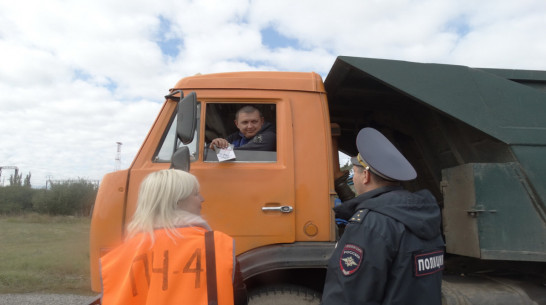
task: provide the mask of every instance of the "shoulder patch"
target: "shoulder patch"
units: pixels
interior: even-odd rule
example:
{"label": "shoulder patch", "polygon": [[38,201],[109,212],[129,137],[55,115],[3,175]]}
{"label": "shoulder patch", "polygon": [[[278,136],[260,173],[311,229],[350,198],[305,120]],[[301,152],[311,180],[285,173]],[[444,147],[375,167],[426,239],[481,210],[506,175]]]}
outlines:
{"label": "shoulder patch", "polygon": [[349,220],[349,222],[356,223],[361,223],[369,210],[365,209],[361,210],[358,210]]}
{"label": "shoulder patch", "polygon": [[362,261],[364,257],[364,250],[358,246],[353,244],[346,244],[341,252],[340,261],[340,269],[343,275],[348,276],[354,274],[360,267]]}
{"label": "shoulder patch", "polygon": [[443,270],[444,268],[444,249],[436,249],[434,250],[429,250],[417,252],[413,252],[414,276],[419,277],[430,275]]}

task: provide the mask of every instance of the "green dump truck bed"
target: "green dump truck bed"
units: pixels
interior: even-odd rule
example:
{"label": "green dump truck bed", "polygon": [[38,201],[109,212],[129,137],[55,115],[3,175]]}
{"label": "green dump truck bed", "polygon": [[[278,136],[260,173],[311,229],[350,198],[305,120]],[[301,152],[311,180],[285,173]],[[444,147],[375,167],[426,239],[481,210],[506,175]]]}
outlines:
{"label": "green dump truck bed", "polygon": [[340,149],[351,156],[356,153],[354,138],[360,128],[369,126],[379,129],[391,139],[416,167],[419,178],[405,186],[411,189],[427,188],[432,190],[443,208],[444,230],[448,252],[482,259],[528,261],[546,261],[546,96],[546,71],[481,69],[455,65],[414,63],[402,61],[349,57],[338,57],[325,82],[332,122],[340,125],[342,132],[339,142]]}

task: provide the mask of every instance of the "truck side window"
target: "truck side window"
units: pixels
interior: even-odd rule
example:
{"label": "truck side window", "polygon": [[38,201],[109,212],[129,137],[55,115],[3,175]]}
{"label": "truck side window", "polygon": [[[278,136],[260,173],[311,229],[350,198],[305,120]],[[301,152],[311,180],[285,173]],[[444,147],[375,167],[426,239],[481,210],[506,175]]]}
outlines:
{"label": "truck side window", "polygon": [[[223,139],[235,146],[234,150],[236,159],[225,162],[275,162],[277,158],[276,113],[276,104],[230,103],[208,103],[206,107],[204,162],[218,162],[216,154],[214,150],[210,148],[211,143],[218,138]],[[239,116],[235,119],[239,111]]]}
{"label": "truck side window", "polygon": [[[155,155],[154,156],[154,162],[161,163],[171,163],[172,155],[176,149],[183,144],[176,138],[176,121],[177,115],[175,114],[171,120]],[[190,157],[192,162],[197,160],[199,151],[198,148],[199,139],[200,113],[201,105],[198,101],[197,108],[197,123],[196,132],[193,141],[187,145],[190,150]]]}

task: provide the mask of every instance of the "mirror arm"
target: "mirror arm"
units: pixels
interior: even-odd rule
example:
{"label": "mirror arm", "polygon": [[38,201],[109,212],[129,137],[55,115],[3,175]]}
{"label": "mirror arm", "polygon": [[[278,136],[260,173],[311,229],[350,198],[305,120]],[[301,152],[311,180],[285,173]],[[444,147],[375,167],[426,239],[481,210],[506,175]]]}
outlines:
{"label": "mirror arm", "polygon": [[[175,101],[178,102],[184,97],[184,92],[181,90],[177,90],[171,89],[171,93],[165,96],[166,99],[170,99]],[[180,97],[174,95],[178,93],[180,93]]]}

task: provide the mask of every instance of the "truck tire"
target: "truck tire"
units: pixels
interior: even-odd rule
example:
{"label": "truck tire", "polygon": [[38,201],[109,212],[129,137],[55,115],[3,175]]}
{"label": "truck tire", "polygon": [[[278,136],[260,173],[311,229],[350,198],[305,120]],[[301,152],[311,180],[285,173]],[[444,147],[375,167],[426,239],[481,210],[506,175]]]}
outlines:
{"label": "truck tire", "polygon": [[320,302],[320,294],[311,289],[299,286],[289,285],[284,286],[273,286],[256,290],[249,293],[249,301],[248,305],[318,305]]}

